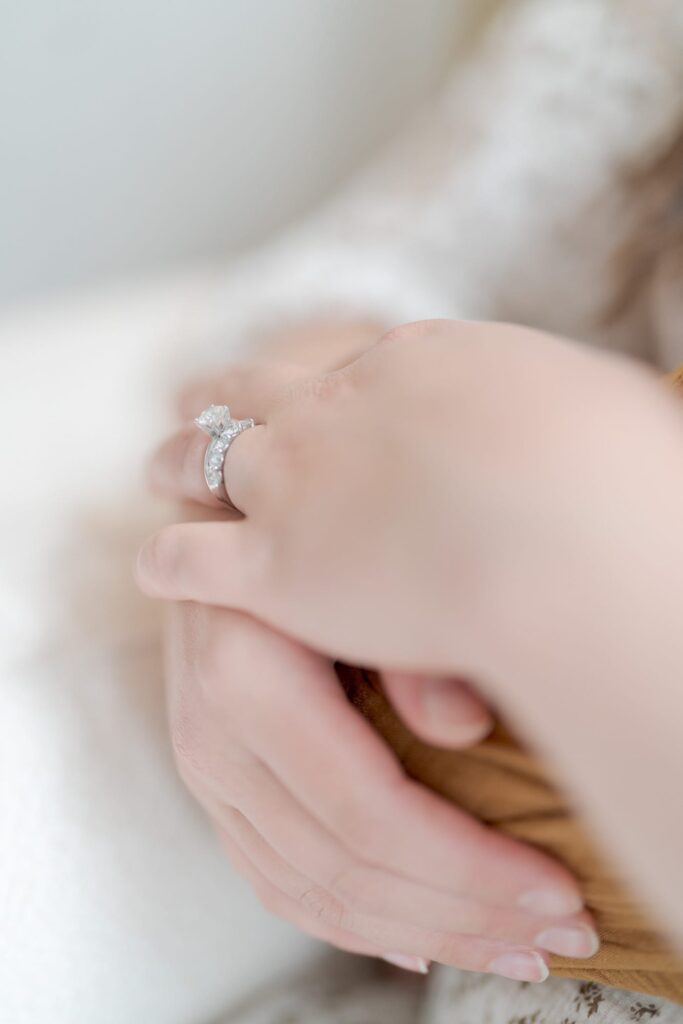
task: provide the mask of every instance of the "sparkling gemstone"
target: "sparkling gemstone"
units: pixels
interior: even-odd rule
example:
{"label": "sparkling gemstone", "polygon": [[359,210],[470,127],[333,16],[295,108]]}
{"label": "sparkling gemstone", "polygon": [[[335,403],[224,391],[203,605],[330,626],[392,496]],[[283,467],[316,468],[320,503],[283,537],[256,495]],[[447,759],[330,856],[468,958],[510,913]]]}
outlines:
{"label": "sparkling gemstone", "polygon": [[195,420],[196,425],[209,434],[213,436],[217,436],[224,432],[231,422],[230,410],[227,405],[211,405],[198,416]]}

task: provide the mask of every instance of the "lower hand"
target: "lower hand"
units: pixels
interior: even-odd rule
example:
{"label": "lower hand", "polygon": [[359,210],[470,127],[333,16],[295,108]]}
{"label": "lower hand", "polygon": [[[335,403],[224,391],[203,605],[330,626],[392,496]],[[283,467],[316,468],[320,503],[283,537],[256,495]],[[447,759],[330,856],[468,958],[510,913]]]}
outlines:
{"label": "lower hand", "polygon": [[488,829],[405,776],[390,751],[346,699],[329,661],[247,616],[194,603],[170,605],[167,631],[167,675],[173,744],[180,774],[215,824],[230,859],[268,909],[315,936],[346,950],[385,958],[411,970],[425,970],[428,960],[529,981],[542,981],[547,975],[545,949],[588,957],[597,947],[575,883],[564,869],[538,851]]}

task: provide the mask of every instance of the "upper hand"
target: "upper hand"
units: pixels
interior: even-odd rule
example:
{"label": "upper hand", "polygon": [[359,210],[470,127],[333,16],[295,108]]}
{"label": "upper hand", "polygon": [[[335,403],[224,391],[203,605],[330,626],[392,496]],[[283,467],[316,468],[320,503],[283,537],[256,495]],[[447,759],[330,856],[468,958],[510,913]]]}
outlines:
{"label": "upper hand", "polygon": [[[225,480],[231,499],[247,516],[242,522],[185,524],[165,528],[142,549],[139,566],[140,583],[150,595],[203,601],[244,610],[336,658],[394,671],[484,677],[491,673],[493,651],[520,623],[541,622],[561,603],[579,545],[594,537],[598,497],[609,525],[609,478],[603,470],[624,427],[604,402],[614,377],[637,376],[595,354],[530,331],[498,325],[434,323],[402,327],[345,369],[318,377],[296,368],[236,372],[225,394],[236,417],[253,416],[259,425],[238,437],[226,457]],[[206,438],[191,426],[167,443],[154,461],[154,485],[165,494],[212,504],[201,470]],[[509,662],[501,659],[495,670],[509,670]]]}

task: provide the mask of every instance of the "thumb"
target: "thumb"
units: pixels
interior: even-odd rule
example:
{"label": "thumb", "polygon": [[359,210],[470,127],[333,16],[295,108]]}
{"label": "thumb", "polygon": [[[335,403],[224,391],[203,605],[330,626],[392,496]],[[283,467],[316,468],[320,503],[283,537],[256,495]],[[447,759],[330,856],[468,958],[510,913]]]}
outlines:
{"label": "thumb", "polygon": [[382,682],[386,695],[398,714],[409,728],[423,740],[436,746],[458,748],[471,746],[482,740],[492,728],[493,720],[488,708],[466,683],[456,678],[436,677],[391,672],[382,673]]}

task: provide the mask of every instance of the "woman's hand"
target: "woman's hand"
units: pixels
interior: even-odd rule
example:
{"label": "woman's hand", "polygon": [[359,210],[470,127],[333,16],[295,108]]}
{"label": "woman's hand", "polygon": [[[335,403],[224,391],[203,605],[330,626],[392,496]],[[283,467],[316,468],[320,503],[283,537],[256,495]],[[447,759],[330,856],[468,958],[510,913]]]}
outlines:
{"label": "woman's hand", "polygon": [[[281,389],[262,389],[258,370],[225,395],[238,416],[253,415],[264,424],[239,436],[226,458],[227,491],[248,516],[244,522],[169,526],[143,548],[137,574],[149,595],[205,601],[241,609],[335,658],[402,672],[463,674],[482,680],[523,734],[532,739],[587,811],[606,845],[660,907],[663,918],[683,931],[683,903],[673,899],[682,850],[679,817],[666,812],[676,801],[681,649],[679,561],[683,499],[680,476],[683,425],[679,408],[652,376],[628,362],[506,325],[436,323],[403,327],[343,372],[308,380],[286,379]],[[156,485],[167,494],[207,501],[201,466],[204,442],[190,429],[167,444],[156,460]],[[617,716],[618,728],[604,730],[605,711]]]}
{"label": "woman's hand", "polygon": [[[274,401],[287,380],[295,381],[307,376],[345,366],[375,344],[383,333],[379,325],[371,321],[315,320],[274,331],[259,340],[259,360],[245,365],[233,364],[219,372],[203,376],[186,386],[179,397],[178,412],[183,420],[191,421],[198,411],[213,403],[222,404],[241,392],[246,394],[258,386],[260,402],[264,407]],[[405,720],[414,733],[428,742],[453,748],[475,743],[486,735],[492,726],[493,719],[485,703],[464,681],[451,678],[428,677],[413,673],[384,672],[383,686],[395,709]],[[157,469],[160,460],[155,460],[153,470]],[[163,478],[160,490],[165,491]]]}
{"label": "woman's hand", "polygon": [[[218,822],[234,859],[268,901],[285,915],[346,948],[375,953],[391,948],[408,955],[485,969],[537,978],[546,973],[530,945],[577,956],[591,955],[597,943],[585,916],[565,917],[580,905],[575,886],[562,869],[540,854],[493,834],[403,777],[384,745],[346,702],[328,662],[242,614],[192,605],[179,605],[171,630],[170,682],[173,696],[175,744],[184,777]],[[386,688],[411,725],[431,740],[447,737],[454,745],[474,740],[487,729],[486,710],[467,688],[448,679],[421,678],[394,671],[384,674]],[[300,387],[301,370],[261,367],[234,371],[223,380],[220,390],[193,388],[191,409],[236,393],[275,408],[285,394]],[[154,475],[158,488],[202,501],[208,495],[197,472],[205,444],[194,430],[171,442],[156,458]],[[301,894],[312,892],[328,908],[323,925],[301,907]],[[247,721],[253,722],[252,745],[240,736],[234,758],[226,753],[228,735]],[[236,813],[234,793],[248,790],[253,801],[248,812]],[[510,950],[512,961],[500,961],[502,941],[527,948]],[[287,800],[273,801],[272,790],[284,787]],[[354,881],[340,890],[334,881],[340,874]],[[305,844],[301,839],[301,814],[308,816]],[[301,737],[281,729],[284,716]],[[241,769],[259,782],[244,786]],[[188,633],[196,639],[177,647],[177,640]],[[327,764],[324,773],[311,772],[315,762]],[[184,488],[178,485],[180,464],[185,466]],[[353,774],[346,749],[352,751]],[[452,885],[454,869],[460,880]]]}
{"label": "woman's hand", "polygon": [[412,970],[425,970],[429,960],[530,981],[542,981],[547,974],[543,947],[578,956],[590,956],[598,944],[582,906],[575,883],[565,870],[538,851],[491,831],[408,778],[378,736],[347,701],[329,661],[243,614],[192,603],[170,605],[167,638],[167,676],[173,744],[181,775],[215,823],[233,865],[246,877],[266,907],[317,937],[354,952],[384,957]]}
{"label": "woman's hand", "polygon": [[[232,500],[247,515],[243,522],[176,525],[162,531],[141,551],[140,581],[150,595],[205,601],[250,612],[279,629],[343,660],[399,671],[477,675],[488,670],[492,645],[549,598],[571,568],[581,542],[592,542],[605,523],[599,518],[601,493],[617,480],[619,445],[628,417],[619,417],[619,397],[607,404],[615,378],[638,396],[642,372],[561,341],[505,325],[434,322],[400,328],[344,370],[315,378],[295,367],[237,373],[226,394],[234,416],[253,416],[260,425],[238,437],[226,458],[225,481]],[[155,485],[170,496],[211,503],[201,469],[206,438],[190,426],[162,448],[154,464]],[[603,473],[609,459],[615,472]]]}

